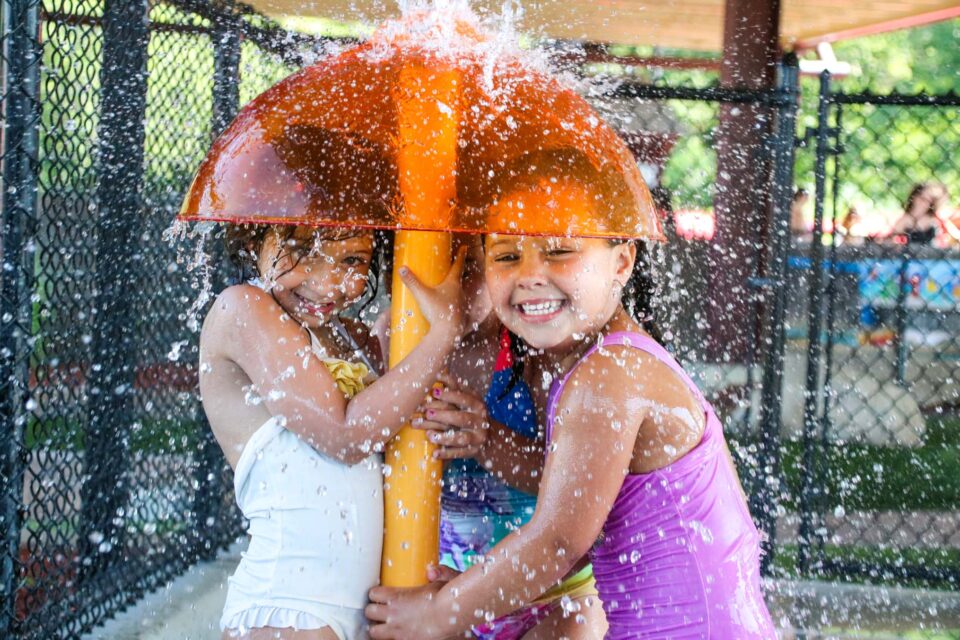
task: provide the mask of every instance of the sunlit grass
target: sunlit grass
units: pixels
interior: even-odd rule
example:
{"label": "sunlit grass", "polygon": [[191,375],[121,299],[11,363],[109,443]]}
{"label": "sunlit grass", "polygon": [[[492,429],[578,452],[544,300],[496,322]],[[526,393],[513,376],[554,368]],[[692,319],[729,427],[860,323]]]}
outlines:
{"label": "sunlit grass", "polygon": [[[184,454],[198,451],[206,426],[199,421],[175,419],[142,418],[134,420],[121,434],[115,427],[114,434],[126,438],[125,443],[130,454]],[[67,451],[82,452],[87,438],[85,423],[78,418],[57,417],[50,419],[38,419],[34,417],[28,421],[24,434],[24,445],[28,450]]]}

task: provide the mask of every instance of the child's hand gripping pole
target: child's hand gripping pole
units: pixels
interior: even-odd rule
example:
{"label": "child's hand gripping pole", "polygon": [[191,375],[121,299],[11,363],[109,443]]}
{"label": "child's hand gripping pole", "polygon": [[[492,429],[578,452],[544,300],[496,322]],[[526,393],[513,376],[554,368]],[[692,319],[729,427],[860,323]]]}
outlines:
{"label": "child's hand gripping pole", "polygon": [[432,387],[427,401],[414,416],[411,426],[416,429],[426,431],[428,439],[437,447],[433,455],[441,460],[451,460],[461,458],[472,458],[480,452],[486,442],[490,426],[485,400],[461,387],[456,379],[448,373],[444,373]]}

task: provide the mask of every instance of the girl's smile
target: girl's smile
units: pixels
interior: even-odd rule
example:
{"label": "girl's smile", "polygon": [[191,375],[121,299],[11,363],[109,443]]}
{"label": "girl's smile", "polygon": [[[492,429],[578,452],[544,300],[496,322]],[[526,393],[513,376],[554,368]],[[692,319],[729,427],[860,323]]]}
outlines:
{"label": "girl's smile", "polygon": [[521,319],[525,322],[538,323],[544,323],[549,322],[560,315],[560,314],[568,305],[567,301],[561,298],[549,299],[544,299],[536,298],[514,303],[514,306],[517,310]]}
{"label": "girl's smile", "polygon": [[620,291],[632,271],[635,248],[629,243],[613,244],[603,239],[536,237],[489,235],[486,240],[485,275],[490,297],[496,313],[505,326],[520,337],[531,347],[547,350],[568,350],[579,337],[591,335],[600,330],[613,315],[620,303]]}
{"label": "girl's smile", "polygon": [[307,249],[296,246],[280,247],[275,238],[268,236],[263,242],[259,270],[264,275],[275,299],[285,311],[307,327],[314,328],[324,324],[333,316],[357,300],[366,288],[373,251],[373,235],[362,235],[341,240],[322,240]]}
{"label": "girl's smile", "polygon": [[[485,278],[494,309],[503,324],[533,348],[548,350],[567,350],[580,337],[592,335],[599,331],[614,314],[620,304],[620,294],[631,274],[636,254],[635,245],[594,238],[528,236],[492,234],[485,238]],[[488,214],[494,220],[515,218],[521,211],[531,216],[560,216],[572,220],[585,215],[595,215],[597,198],[590,188],[573,181],[543,182],[518,188],[489,207]]]}
{"label": "girl's smile", "polygon": [[332,301],[322,302],[312,300],[297,291],[292,292],[296,298],[298,305],[298,311],[304,314],[315,316],[319,318],[325,318],[332,314],[336,309],[336,305]]}

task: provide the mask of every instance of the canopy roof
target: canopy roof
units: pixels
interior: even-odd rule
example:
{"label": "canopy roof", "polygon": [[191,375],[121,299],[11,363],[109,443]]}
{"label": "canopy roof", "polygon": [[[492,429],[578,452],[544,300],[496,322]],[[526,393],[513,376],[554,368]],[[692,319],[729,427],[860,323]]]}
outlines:
{"label": "canopy roof", "polygon": [[[523,2],[525,14],[519,26],[520,30],[558,39],[630,45],[645,45],[719,52],[722,48],[724,0],[610,0],[591,2],[580,0],[539,0],[535,2]],[[960,16],[960,7],[955,0],[886,0],[882,2],[866,2],[862,0],[782,0],[781,42],[784,49],[805,48],[823,41],[831,41],[928,23]],[[379,22],[399,14],[396,0],[246,0],[247,4],[272,17],[290,16],[319,17],[339,20]],[[497,11],[502,0],[475,0],[471,4],[481,10]]]}

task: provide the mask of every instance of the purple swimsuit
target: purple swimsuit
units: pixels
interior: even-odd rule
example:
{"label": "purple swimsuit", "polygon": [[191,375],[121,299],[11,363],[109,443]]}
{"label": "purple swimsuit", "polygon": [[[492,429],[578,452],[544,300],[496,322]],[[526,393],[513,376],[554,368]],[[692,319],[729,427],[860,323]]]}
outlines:
{"label": "purple swimsuit", "polygon": [[[700,444],[667,467],[648,473],[627,475],[591,554],[597,586],[610,627],[606,639],[689,639],[771,640],[777,637],[760,587],[759,536],[743,498],[736,473],[727,455],[721,424],[697,387],[668,352],[651,338],[636,333],[622,332],[603,337],[603,346],[626,345],[645,351],[670,367],[701,400],[707,421]],[[551,439],[557,402],[573,369],[551,387],[547,409],[547,441]],[[583,356],[578,365],[599,347],[594,347]]]}

